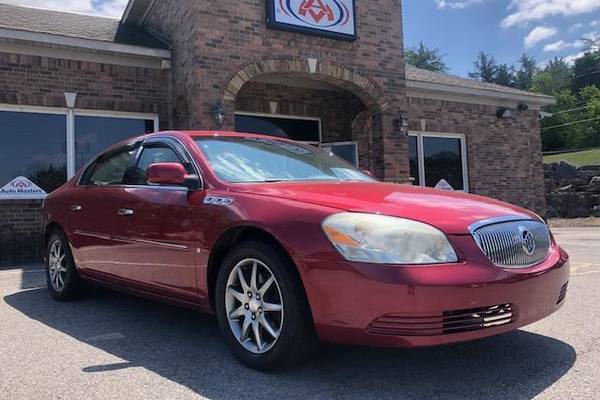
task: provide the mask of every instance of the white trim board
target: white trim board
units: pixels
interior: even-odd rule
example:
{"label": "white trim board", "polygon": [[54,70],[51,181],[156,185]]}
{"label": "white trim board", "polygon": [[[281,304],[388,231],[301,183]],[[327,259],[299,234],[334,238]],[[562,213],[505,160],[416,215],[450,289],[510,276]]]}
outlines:
{"label": "white trim board", "polygon": [[103,41],[80,38],[71,37],[53,34],[24,31],[4,28],[0,28],[0,38],[47,44],[48,45],[58,45],[120,54],[141,56],[164,59],[171,59],[171,53],[169,50],[149,48],[140,46],[129,45]]}
{"label": "white trim board", "polygon": [[406,84],[409,97],[422,97],[422,94],[429,94],[435,98],[435,93],[442,93],[462,99],[456,101],[465,102],[479,104],[481,99],[500,101],[522,102],[534,106],[541,107],[556,104],[556,100],[551,97],[533,94],[529,95],[525,94],[510,93],[488,89],[482,89],[472,88],[429,82],[410,80],[406,79]]}

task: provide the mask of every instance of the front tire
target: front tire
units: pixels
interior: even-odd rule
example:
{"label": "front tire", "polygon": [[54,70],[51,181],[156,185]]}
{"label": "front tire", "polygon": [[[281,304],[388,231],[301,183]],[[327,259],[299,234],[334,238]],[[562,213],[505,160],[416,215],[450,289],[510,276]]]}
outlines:
{"label": "front tire", "polygon": [[47,251],[46,255],[47,265],[46,271],[47,279],[47,284],[50,295],[57,301],[68,301],[74,299],[82,293],[84,289],[84,283],[81,279],[74,262],[69,243],[63,232],[57,230],[51,234],[47,243]]}
{"label": "front tire", "polygon": [[225,259],[217,277],[215,303],[219,325],[233,354],[249,367],[261,370],[272,370],[295,364],[311,355],[316,347],[317,342],[310,311],[303,288],[294,266],[282,252],[261,242],[247,241],[234,248]]}

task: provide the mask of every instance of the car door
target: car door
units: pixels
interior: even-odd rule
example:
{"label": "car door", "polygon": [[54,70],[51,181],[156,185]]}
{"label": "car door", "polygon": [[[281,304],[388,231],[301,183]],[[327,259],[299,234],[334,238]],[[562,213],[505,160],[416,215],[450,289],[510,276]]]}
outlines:
{"label": "car door", "polygon": [[148,167],[155,163],[180,163],[191,173],[196,173],[187,154],[179,144],[171,140],[154,138],[144,142],[138,153],[135,164],[127,174],[126,183],[118,202],[120,224],[115,235],[115,254],[120,270],[120,276],[147,289],[190,301],[199,301],[196,282],[195,241],[198,230],[197,222],[194,218],[191,194],[185,186],[166,186],[149,184],[146,177]]}
{"label": "car door", "polygon": [[115,226],[119,223],[116,204],[122,189],[123,180],[133,158],[136,149],[136,145],[122,147],[102,155],[88,167],[82,177],[78,188],[68,203],[70,240],[77,265],[85,273],[98,273],[115,275],[114,242],[112,237]]}

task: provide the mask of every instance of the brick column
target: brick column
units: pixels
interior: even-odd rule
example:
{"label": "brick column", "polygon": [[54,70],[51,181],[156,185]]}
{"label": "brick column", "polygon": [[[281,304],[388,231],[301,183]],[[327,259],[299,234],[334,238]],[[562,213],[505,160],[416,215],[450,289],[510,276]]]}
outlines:
{"label": "brick column", "polygon": [[401,183],[408,183],[410,174],[408,148],[408,138],[402,131],[397,121],[400,114],[396,114],[388,112],[375,114],[373,117],[373,156],[375,167],[373,173],[380,179],[386,182]]}

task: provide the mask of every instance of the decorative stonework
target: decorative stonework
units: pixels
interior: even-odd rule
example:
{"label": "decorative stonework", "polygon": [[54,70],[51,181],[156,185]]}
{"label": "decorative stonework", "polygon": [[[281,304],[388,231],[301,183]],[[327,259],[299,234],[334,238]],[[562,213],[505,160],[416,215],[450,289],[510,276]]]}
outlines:
{"label": "decorative stonework", "polygon": [[383,112],[390,108],[390,103],[379,86],[367,77],[349,68],[330,62],[318,62],[315,74],[310,72],[309,64],[306,60],[286,58],[288,59],[269,59],[254,61],[246,64],[233,74],[226,81],[223,97],[224,102],[233,102],[244,85],[253,79],[265,74],[279,74],[303,77],[307,79],[320,80],[334,85],[351,92],[361,99],[368,109],[372,112]]}

